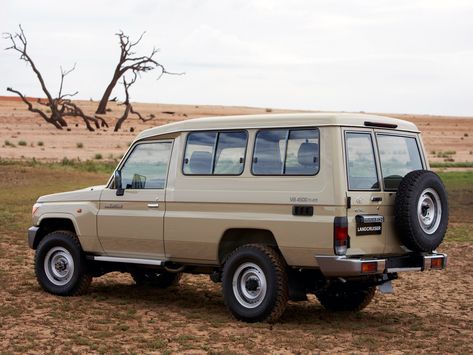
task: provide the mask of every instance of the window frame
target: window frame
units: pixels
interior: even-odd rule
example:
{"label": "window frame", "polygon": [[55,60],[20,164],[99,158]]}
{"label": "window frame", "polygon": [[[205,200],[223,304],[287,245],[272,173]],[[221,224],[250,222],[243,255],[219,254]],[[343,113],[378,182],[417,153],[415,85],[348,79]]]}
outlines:
{"label": "window frame", "polygon": [[[319,127],[308,126],[310,127],[275,127],[259,129],[255,132],[253,144],[253,149],[251,157],[251,174],[254,176],[267,176],[290,177],[301,177],[314,176],[318,175],[321,169],[321,155],[320,150],[321,152],[320,144],[321,140],[320,131]],[[286,164],[288,143],[291,131],[305,131],[312,130],[316,130],[318,134],[319,143],[318,144],[318,149],[319,165],[317,171],[313,174],[287,174],[284,172],[286,168]],[[263,131],[270,131],[272,130],[287,130],[285,141],[284,157],[284,161],[282,163],[283,172],[280,174],[257,174],[253,171],[254,157],[255,159],[256,142],[259,133]]]}
{"label": "window frame", "polygon": [[375,132],[376,143],[378,156],[379,158],[379,165],[382,183],[383,185],[383,191],[394,192],[398,191],[398,189],[392,189],[386,188],[384,181],[384,177],[382,167],[382,162],[380,152],[379,153],[380,148],[378,138],[379,135],[390,136],[402,138],[409,138],[414,139],[418,151],[422,169],[425,170],[426,168],[425,163],[423,157],[422,151],[419,144],[418,137],[417,135],[401,134],[397,134],[389,132]]}
{"label": "window frame", "polygon": [[[248,148],[249,136],[248,130],[242,129],[230,129],[228,130],[201,130],[189,131],[186,136],[183,153],[181,167],[181,173],[185,176],[214,176],[219,177],[224,176],[240,176],[244,173],[246,165],[246,157]],[[239,174],[214,174],[216,154],[220,136],[220,133],[231,133],[233,132],[240,132],[245,134],[245,147],[243,157],[243,166]],[[217,133],[216,138],[213,146],[212,159],[211,173],[207,174],[197,174],[185,173],[184,170],[186,155],[188,144],[189,136],[194,133]]]}
{"label": "window frame", "polygon": [[[345,160],[346,178],[348,191],[362,191],[366,192],[373,191],[382,191],[381,186],[380,178],[378,170],[378,166],[377,155],[378,151],[375,148],[375,144],[377,145],[377,141],[375,142],[375,138],[372,129],[371,131],[365,130],[344,130],[344,142]],[[362,189],[354,189],[350,187],[349,168],[348,163],[347,134],[353,134],[368,135],[371,141],[371,145],[375,167],[376,176],[378,184],[378,188]],[[384,183],[383,186],[384,189]]]}

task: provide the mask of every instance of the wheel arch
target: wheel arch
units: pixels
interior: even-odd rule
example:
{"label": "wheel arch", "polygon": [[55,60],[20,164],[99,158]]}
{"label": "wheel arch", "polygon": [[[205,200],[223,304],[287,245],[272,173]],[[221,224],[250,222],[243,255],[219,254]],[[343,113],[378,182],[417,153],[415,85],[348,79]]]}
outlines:
{"label": "wheel arch", "polygon": [[255,244],[253,243],[268,245],[276,249],[280,253],[278,244],[274,235],[270,230],[253,228],[232,228],[226,230],[219,241],[218,250],[218,260],[219,264],[223,264],[228,255],[234,250],[239,247],[246,244]]}
{"label": "wheel arch", "polygon": [[35,236],[33,243],[33,249],[36,249],[43,238],[48,234],[55,231],[61,231],[59,230],[68,231],[78,235],[78,231],[75,224],[74,220],[70,217],[64,217],[66,216],[58,217],[49,216],[41,219],[39,223],[39,228]]}

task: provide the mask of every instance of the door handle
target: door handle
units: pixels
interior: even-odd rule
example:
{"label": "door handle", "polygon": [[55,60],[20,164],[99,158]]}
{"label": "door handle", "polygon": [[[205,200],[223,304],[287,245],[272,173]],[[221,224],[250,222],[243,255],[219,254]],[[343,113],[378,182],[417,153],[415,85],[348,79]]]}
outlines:
{"label": "door handle", "polygon": [[150,203],[146,205],[149,207],[147,208],[159,208],[159,203]]}
{"label": "door handle", "polygon": [[382,201],[382,197],[380,196],[372,196],[371,199],[372,202],[378,202]]}

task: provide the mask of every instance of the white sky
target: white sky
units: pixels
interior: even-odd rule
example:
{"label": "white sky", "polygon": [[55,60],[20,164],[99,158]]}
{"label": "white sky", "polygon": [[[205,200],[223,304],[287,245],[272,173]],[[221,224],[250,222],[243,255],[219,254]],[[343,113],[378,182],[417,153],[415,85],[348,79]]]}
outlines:
{"label": "white sky", "polygon": [[[67,78],[66,89],[79,90],[78,98],[99,98],[109,81],[119,53],[117,38],[113,35],[120,29],[136,38],[143,30],[147,31],[139,53],[148,53],[154,45],[162,49],[157,58],[169,71],[186,72],[185,76],[167,76],[156,82],[157,72],[145,74],[131,89],[132,101],[195,104],[216,104],[325,110],[473,115],[473,0],[374,0],[370,1],[260,0],[247,1],[239,0],[150,0],[2,1],[0,16],[0,32],[14,32],[21,22],[29,40],[29,52],[44,75],[49,86],[56,91],[59,79],[59,66],[70,67],[77,61],[77,69]],[[0,51],[0,95],[7,95],[6,87],[11,86],[31,96],[43,96],[33,72],[12,52]],[[118,86],[112,96],[123,97],[122,88]],[[2,48],[9,42],[1,40]]]}

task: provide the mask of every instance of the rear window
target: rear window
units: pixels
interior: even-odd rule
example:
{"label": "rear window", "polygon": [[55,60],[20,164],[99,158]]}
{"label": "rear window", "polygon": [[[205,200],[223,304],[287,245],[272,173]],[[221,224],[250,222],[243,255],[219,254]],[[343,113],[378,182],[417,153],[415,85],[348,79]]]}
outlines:
{"label": "rear window", "polygon": [[376,167],[372,137],[370,133],[346,132],[346,144],[347,166],[349,190],[379,190],[379,185]]}
{"label": "rear window", "polygon": [[383,176],[384,188],[387,190],[396,190],[400,182],[405,175],[414,170],[418,170],[423,168],[420,153],[416,139],[414,137],[398,136],[383,134],[377,134],[377,137],[382,174]]}

